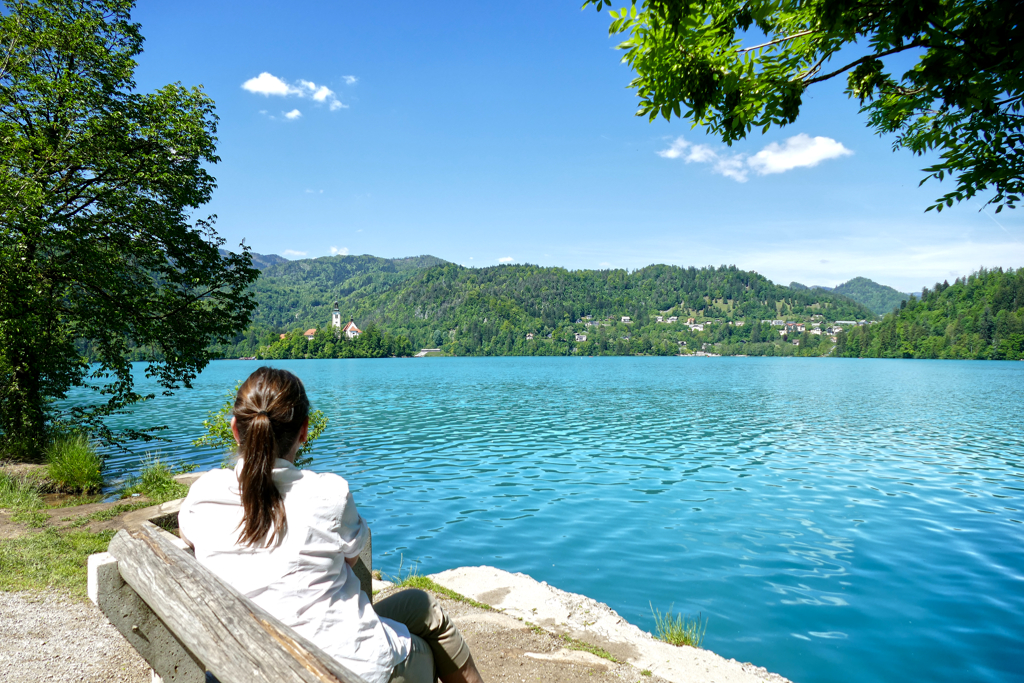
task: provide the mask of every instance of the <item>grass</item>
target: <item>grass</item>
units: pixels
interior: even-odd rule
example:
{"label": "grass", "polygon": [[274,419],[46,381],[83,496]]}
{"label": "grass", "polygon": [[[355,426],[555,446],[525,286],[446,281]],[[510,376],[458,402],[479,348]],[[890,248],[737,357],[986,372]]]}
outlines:
{"label": "grass", "polygon": [[649,677],[653,675],[651,670],[645,669],[640,672],[642,676]]}
{"label": "grass", "polygon": [[618,660],[611,654],[602,648],[590,644],[564,634],[559,637],[566,643],[567,649],[574,650],[584,651],[618,664]]}
{"label": "grass", "polygon": [[403,579],[394,583],[397,588],[415,588],[432,592],[475,607],[487,610],[493,609],[488,605],[462,595],[438,584],[428,577],[415,574],[411,574]]}
{"label": "grass", "polygon": [[152,506],[154,504],[150,501],[141,501],[130,503],[120,503],[105,509],[100,510],[84,516],[81,519],[89,521],[107,521],[121,514]]}
{"label": "grass", "polygon": [[19,478],[0,472],[0,508],[9,509],[17,511],[28,509],[38,509],[44,506],[36,486]]}
{"label": "grass", "polygon": [[150,505],[186,497],[189,487],[174,480],[175,472],[167,465],[156,458],[147,455],[140,473],[129,478],[119,492],[123,498],[138,494],[146,496],[153,501]]}
{"label": "grass", "polygon": [[76,492],[87,492],[100,490],[103,483],[102,469],[103,461],[85,434],[72,434],[55,438],[46,449],[46,456],[48,464],[48,477],[61,491]]}
{"label": "grass", "polygon": [[663,641],[676,646],[689,646],[700,648],[703,641],[707,625],[702,619],[701,615],[694,619],[680,615],[673,615],[671,605],[669,611],[663,614],[651,606],[655,621],[656,638]]}
{"label": "grass", "polygon": [[114,532],[107,531],[94,534],[86,531],[61,531],[46,529],[45,531],[14,539],[0,540],[0,591],[11,591],[56,589],[80,599],[86,598],[87,570],[87,559],[89,555],[106,551]]}

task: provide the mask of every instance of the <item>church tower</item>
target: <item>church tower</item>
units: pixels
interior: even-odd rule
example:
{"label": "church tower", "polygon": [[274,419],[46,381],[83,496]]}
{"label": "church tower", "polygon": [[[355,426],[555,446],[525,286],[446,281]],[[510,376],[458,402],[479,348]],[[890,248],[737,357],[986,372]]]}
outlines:
{"label": "church tower", "polygon": [[332,319],[331,323],[332,327],[340,330],[341,326],[341,317],[338,302],[335,300],[332,313]]}

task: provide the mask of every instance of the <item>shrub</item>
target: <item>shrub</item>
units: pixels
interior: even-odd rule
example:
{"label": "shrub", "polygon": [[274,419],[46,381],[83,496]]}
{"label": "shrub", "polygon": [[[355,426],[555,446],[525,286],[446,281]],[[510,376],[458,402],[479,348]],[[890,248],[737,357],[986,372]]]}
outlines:
{"label": "shrub", "polygon": [[87,492],[99,490],[103,483],[102,470],[103,460],[85,434],[72,434],[55,438],[48,447],[46,453],[48,464],[48,476],[60,490],[67,492]]}
{"label": "shrub", "polygon": [[147,454],[143,461],[143,465],[139,474],[129,477],[120,491],[121,497],[128,497],[134,494],[139,494],[147,497],[158,503],[185,497],[188,493],[189,487],[174,480],[175,473],[157,457]]}
{"label": "shrub", "polygon": [[681,615],[672,615],[672,606],[664,615],[652,607],[652,612],[654,616],[656,628],[656,638],[663,641],[676,646],[688,645],[693,647],[700,648],[702,644],[706,629],[706,624],[700,615],[695,620]]}

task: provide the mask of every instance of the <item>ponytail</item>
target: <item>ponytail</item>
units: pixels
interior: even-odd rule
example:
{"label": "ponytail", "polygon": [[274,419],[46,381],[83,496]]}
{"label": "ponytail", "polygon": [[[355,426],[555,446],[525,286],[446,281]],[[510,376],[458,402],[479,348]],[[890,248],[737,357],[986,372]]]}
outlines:
{"label": "ponytail", "polygon": [[286,530],[286,519],[283,499],[272,478],[275,460],[287,454],[295,443],[303,426],[308,418],[309,403],[302,383],[293,373],[261,366],[239,388],[233,411],[240,440],[239,455],[242,460],[242,467],[238,476],[243,513],[239,543],[251,547],[263,547],[280,543]]}

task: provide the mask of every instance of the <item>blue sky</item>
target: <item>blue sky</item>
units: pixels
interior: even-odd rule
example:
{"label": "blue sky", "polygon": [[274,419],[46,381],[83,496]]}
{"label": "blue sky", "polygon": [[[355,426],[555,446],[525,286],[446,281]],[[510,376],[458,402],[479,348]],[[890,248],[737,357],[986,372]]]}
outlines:
{"label": "blue sky", "polygon": [[951,183],[918,185],[928,160],[891,150],[891,140],[873,135],[837,80],[809,92],[799,121],[727,147],[684,121],[650,123],[634,116],[636,97],[626,86],[632,76],[607,34],[608,14],[580,10],[581,1],[496,3],[213,2],[140,0],[135,16],[147,40],[137,73],[139,89],[151,90],[173,81],[203,86],[218,104],[220,162],[212,169],[220,184],[206,212],[218,214],[217,229],[231,247],[243,239],[257,252],[300,258],[343,253],[394,257],[429,254],[472,267],[519,261],[570,268],[637,268],[653,263],[700,266],[730,264],[762,273],[776,282],[834,285],[860,275],[908,292],[985,267],[1024,267],[1024,218],[1019,211],[981,212],[978,200],[937,214],[922,212],[929,201],[953,188]]}

